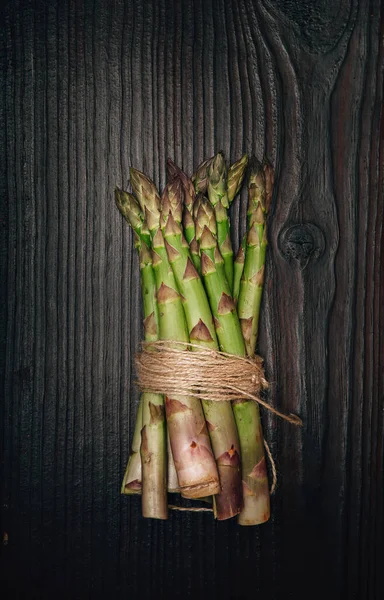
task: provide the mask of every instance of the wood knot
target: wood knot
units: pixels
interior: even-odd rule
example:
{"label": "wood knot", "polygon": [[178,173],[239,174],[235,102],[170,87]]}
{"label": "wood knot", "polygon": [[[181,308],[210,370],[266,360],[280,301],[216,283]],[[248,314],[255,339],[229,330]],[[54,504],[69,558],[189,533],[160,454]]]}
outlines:
{"label": "wood knot", "polygon": [[280,251],[283,256],[288,262],[295,261],[298,267],[302,270],[306,267],[310,259],[318,259],[323,253],[325,246],[324,236],[321,230],[316,226],[310,223],[305,223],[301,224],[296,224],[283,229],[279,236],[278,242]]}

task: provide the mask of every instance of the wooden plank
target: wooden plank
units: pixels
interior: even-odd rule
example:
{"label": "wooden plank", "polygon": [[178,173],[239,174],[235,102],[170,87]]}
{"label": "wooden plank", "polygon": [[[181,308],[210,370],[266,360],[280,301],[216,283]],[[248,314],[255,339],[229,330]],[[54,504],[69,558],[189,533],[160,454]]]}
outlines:
{"label": "wooden plank", "polygon": [[[102,598],[245,598],[252,592],[262,598],[302,596],[375,600],[383,596],[383,343],[379,327],[383,301],[383,10],[379,1],[342,0],[332,3],[235,0],[132,2],[5,0],[1,9],[1,64],[0,137],[6,155],[0,166],[1,220],[1,309],[0,335],[2,386],[1,526],[10,539],[1,549],[1,582],[13,588],[13,597]],[[277,462],[279,481],[268,526],[241,529],[234,523],[214,523],[208,515],[172,514],[166,523],[141,520],[139,499],[119,495],[138,403],[132,361],[142,336],[138,266],[130,234],[113,203],[114,185],[127,185],[129,165],[144,169],[162,187],[166,181],[165,162],[168,155],[190,172],[197,163],[221,148],[232,161],[244,151],[268,155],[276,165],[277,185],[273,203],[260,343],[271,385],[270,401],[281,409],[300,413],[305,423],[300,431],[264,413],[264,430]],[[244,226],[246,194],[232,209],[234,242],[238,245]]]}

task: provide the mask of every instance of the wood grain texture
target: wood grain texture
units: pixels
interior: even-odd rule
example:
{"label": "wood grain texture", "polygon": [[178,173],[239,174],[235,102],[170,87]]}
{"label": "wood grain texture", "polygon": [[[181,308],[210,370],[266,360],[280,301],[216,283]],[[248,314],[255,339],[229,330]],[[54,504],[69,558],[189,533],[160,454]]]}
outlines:
{"label": "wood grain texture", "polygon": [[[1,546],[1,585],[9,598],[214,598],[240,600],[251,594],[267,600],[302,596],[375,600],[383,596],[383,525],[384,347],[380,327],[384,297],[383,250],[383,62],[384,16],[380,0],[325,2],[285,0],[83,1],[4,0],[1,9],[1,79],[0,244],[1,310],[0,333],[2,397],[1,531],[9,534],[8,546]],[[270,223],[270,244],[259,346],[271,384],[270,400],[280,409],[299,413],[305,422],[301,432],[264,413],[264,431],[277,462],[279,481],[270,523],[258,528],[239,528],[235,522],[215,523],[206,515],[172,513],[168,522],[151,522],[140,518],[140,500],[119,496],[138,400],[132,362],[142,336],[138,264],[130,234],[113,203],[114,185],[127,185],[129,165],[145,170],[162,187],[165,182],[165,162],[168,155],[190,173],[199,162],[220,149],[233,161],[243,153],[267,154],[276,165],[277,181]],[[232,209],[234,243],[238,244],[244,227],[245,195]]]}

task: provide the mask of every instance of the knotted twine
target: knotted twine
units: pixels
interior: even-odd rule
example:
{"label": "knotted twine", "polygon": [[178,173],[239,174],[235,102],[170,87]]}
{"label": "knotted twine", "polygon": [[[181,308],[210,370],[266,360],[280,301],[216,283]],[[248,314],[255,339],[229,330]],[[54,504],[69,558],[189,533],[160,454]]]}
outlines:
{"label": "knotted twine", "polygon": [[[195,396],[202,400],[223,402],[228,401],[236,402],[244,400],[252,400],[286,421],[297,426],[303,425],[301,420],[297,415],[283,413],[261,398],[261,393],[269,387],[264,372],[261,358],[256,355],[252,358],[237,356],[227,353],[206,348],[197,344],[172,341],[143,342],[142,350],[136,357],[137,382],[139,389],[143,392],[156,393],[167,396]],[[277,481],[276,467],[268,445],[264,439],[265,448],[271,464],[273,481],[270,493],[273,494]],[[210,511],[213,509],[203,508],[190,509],[171,506],[170,508],[180,510]],[[185,351],[193,349],[198,351]]]}

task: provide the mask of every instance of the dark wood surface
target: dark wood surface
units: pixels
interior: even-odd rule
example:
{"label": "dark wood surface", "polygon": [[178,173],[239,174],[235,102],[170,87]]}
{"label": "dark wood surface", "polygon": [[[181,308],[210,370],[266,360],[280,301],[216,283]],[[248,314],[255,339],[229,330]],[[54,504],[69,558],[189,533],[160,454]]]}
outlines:
{"label": "dark wood surface", "polygon": [[[2,432],[1,529],[10,539],[1,548],[2,593],[4,598],[219,598],[223,600],[295,598],[376,599],[383,598],[383,336],[378,325],[383,318],[383,10],[380,1],[316,0],[75,1],[4,0],[1,9],[1,126],[0,197]],[[119,488],[128,454],[138,397],[131,363],[142,335],[138,266],[129,232],[113,203],[114,185],[127,185],[129,165],[145,170],[162,187],[165,180],[165,160],[169,155],[190,174],[197,163],[220,149],[233,161],[244,151],[268,155],[276,165],[277,182],[270,225],[270,242],[259,351],[264,357],[271,386],[270,401],[280,409],[299,413],[305,423],[301,431],[264,413],[264,429],[277,463],[279,480],[269,524],[256,528],[239,528],[235,522],[214,523],[208,515],[172,514],[166,523],[141,519],[139,498],[120,497]],[[233,209],[235,244],[243,231],[244,196]]]}

